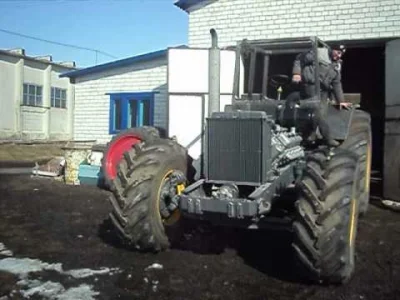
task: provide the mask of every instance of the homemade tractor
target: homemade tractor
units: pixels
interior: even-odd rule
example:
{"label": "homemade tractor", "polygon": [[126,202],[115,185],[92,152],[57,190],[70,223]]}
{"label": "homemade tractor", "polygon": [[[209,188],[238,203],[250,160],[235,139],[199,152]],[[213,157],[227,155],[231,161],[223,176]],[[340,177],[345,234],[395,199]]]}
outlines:
{"label": "homemade tractor", "polygon": [[[161,137],[156,129],[151,127],[133,128],[122,132],[112,139],[104,156],[103,167],[112,194],[111,199],[113,210],[110,216],[122,238],[137,249],[149,251],[161,251],[169,247],[181,223],[182,217],[196,218],[209,221],[213,224],[258,229],[277,226],[291,226],[293,233],[293,250],[302,271],[311,280],[328,283],[344,283],[352,276],[355,263],[355,243],[359,216],[365,213],[368,207],[371,160],[371,138],[370,117],[368,113],[355,108],[343,109],[328,102],[324,103],[318,98],[302,99],[296,103],[286,103],[288,91],[296,91],[296,84],[290,83],[292,60],[285,62],[288,67],[277,71],[287,75],[270,75],[270,69],[279,70],[280,65],[273,57],[297,54],[308,50],[329,49],[328,45],[316,38],[266,40],[262,41],[243,41],[227,49],[235,51],[236,60],[233,77],[233,101],[220,112],[220,50],[217,46],[216,32],[211,30],[213,44],[209,51],[209,85],[208,116],[203,126],[202,153],[199,158],[193,159],[188,153],[187,149],[174,139]],[[341,144],[336,147],[327,147],[320,135],[315,117],[315,111],[325,104],[328,111],[326,119],[331,128],[334,139]],[[241,61],[245,66],[245,92],[240,93]],[[318,72],[314,72],[318,96],[320,89]],[[314,64],[318,71],[319,58],[316,54]]]}

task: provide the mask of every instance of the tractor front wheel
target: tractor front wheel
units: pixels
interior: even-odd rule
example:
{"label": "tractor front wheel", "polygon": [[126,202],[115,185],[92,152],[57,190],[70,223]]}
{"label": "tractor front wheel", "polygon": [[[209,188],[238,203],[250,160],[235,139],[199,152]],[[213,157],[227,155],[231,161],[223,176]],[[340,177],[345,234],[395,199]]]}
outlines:
{"label": "tractor front wheel", "polygon": [[357,198],[359,194],[360,173],[358,156],[352,152],[340,149],[336,149],[331,152],[326,149],[312,152],[307,158],[307,164],[302,181],[299,185],[300,196],[296,203],[296,216],[293,224],[294,234],[293,246],[297,260],[309,279],[316,282],[335,283],[345,283],[351,276],[354,269],[355,243],[358,219],[359,202]]}
{"label": "tractor front wheel", "polygon": [[114,191],[110,198],[113,210],[110,216],[117,230],[126,242],[135,248],[144,251],[152,251],[156,252],[164,250],[170,246],[171,238],[179,228],[180,213],[173,196],[179,195],[187,183],[187,173],[189,164],[187,150],[172,140],[159,139],[149,143],[143,143],[138,147],[127,152],[119,164],[117,176],[118,186]]}
{"label": "tractor front wheel", "polygon": [[368,209],[369,204],[371,172],[372,152],[372,144],[371,121],[370,115],[366,112],[361,110],[355,110],[347,139],[343,143],[340,148],[349,150],[358,155],[360,160],[360,170],[361,174],[360,179],[360,189],[359,191],[360,195],[359,199],[360,203],[360,207],[359,212],[361,216],[365,215]]}

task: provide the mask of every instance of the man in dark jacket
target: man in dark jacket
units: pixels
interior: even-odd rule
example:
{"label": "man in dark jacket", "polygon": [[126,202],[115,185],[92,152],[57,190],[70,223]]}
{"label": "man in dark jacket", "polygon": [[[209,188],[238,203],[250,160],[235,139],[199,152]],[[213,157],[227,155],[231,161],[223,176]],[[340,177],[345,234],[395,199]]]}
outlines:
{"label": "man in dark jacket", "polygon": [[[339,66],[340,66],[336,61],[332,61],[332,56],[326,48],[318,48],[319,74],[318,78],[320,83],[320,93],[319,97],[321,102],[319,108],[316,113],[316,120],[322,135],[330,146],[337,146],[340,144],[331,138],[329,126],[325,120],[325,116],[327,112],[328,101],[331,90],[336,102],[342,107],[349,107],[351,104],[345,102],[341,81],[341,74]],[[315,62],[314,51],[311,50],[306,52],[299,54],[294,62],[293,69],[293,81],[301,84],[300,99],[305,99],[317,96],[316,84],[315,83],[316,78],[315,73]]]}
{"label": "man in dark jacket", "polygon": [[[321,94],[320,96],[322,101],[326,101],[331,90],[332,90],[338,103],[344,103],[344,98],[341,80],[341,75],[340,68],[338,68],[339,64],[332,61],[327,48],[318,48],[319,72],[319,76]],[[299,54],[294,62],[293,69],[293,82],[302,83],[301,96],[304,99],[316,96],[315,72],[314,57],[314,53],[312,50],[307,52]]]}

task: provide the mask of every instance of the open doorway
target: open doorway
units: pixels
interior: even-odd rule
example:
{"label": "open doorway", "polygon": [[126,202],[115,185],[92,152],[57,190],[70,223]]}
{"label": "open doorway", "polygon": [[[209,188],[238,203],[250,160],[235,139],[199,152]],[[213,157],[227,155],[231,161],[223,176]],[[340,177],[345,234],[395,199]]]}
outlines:
{"label": "open doorway", "polygon": [[369,47],[355,47],[348,48],[343,58],[342,79],[343,88],[345,93],[361,93],[361,108],[371,114],[372,126],[372,178],[380,178],[371,187],[371,193],[377,196],[382,196],[382,187],[381,180],[383,176],[383,153],[385,127],[384,123],[385,117],[385,44],[377,46]]}

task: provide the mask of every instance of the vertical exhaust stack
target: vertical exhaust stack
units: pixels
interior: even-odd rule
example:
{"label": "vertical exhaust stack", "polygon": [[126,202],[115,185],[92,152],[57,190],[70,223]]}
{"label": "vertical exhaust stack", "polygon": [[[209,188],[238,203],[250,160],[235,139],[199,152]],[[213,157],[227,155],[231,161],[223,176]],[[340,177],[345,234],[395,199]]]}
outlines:
{"label": "vertical exhaust stack", "polygon": [[220,111],[220,50],[218,47],[218,38],[217,33],[215,29],[211,29],[210,32],[212,41],[212,45],[209,51],[209,99],[208,112],[208,116],[211,117],[212,113]]}

